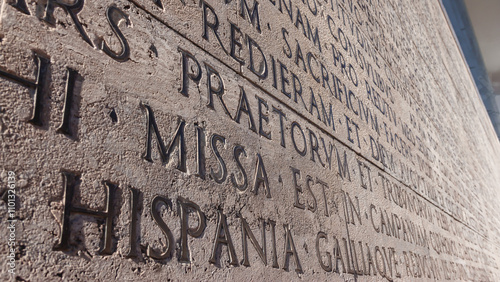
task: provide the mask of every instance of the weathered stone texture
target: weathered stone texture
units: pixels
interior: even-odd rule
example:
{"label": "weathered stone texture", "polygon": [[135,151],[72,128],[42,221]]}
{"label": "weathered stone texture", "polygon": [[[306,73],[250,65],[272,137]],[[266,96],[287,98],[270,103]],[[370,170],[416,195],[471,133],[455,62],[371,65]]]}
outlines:
{"label": "weathered stone texture", "polygon": [[62,1],[6,0],[1,3],[0,32],[0,80],[1,180],[5,203],[0,204],[0,216],[6,227],[0,229],[2,259],[9,255],[9,171],[15,172],[15,275],[9,272],[8,258],[2,261],[0,279],[51,280],[242,280],[246,281],[323,280],[453,280],[499,281],[500,218],[497,211],[500,201],[500,145],[438,1],[304,0],[226,0],[138,0]]}

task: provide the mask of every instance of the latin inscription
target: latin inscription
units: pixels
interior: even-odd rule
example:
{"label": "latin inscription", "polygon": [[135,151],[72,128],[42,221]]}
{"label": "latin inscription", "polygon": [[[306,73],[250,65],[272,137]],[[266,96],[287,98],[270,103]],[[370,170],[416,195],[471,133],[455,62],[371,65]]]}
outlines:
{"label": "latin inscription", "polygon": [[[98,236],[90,235],[88,240],[99,246],[98,256],[131,258],[137,265],[149,260],[158,264],[190,265],[194,269],[206,263],[223,270],[235,267],[263,267],[271,271],[307,275],[377,276],[388,279],[489,280],[499,276],[495,250],[484,248],[494,240],[485,237],[493,229],[484,222],[484,209],[469,208],[476,197],[467,186],[466,177],[461,178],[460,161],[453,157],[442,138],[442,126],[429,123],[429,118],[442,111],[426,95],[431,92],[422,74],[408,73],[401,64],[418,65],[422,62],[408,61],[410,57],[431,58],[427,53],[416,55],[405,46],[408,36],[388,29],[387,23],[395,20],[393,3],[373,3],[369,1],[266,1],[248,0],[220,1],[203,0],[195,4],[188,1],[166,2],[159,0],[106,1],[102,3],[16,0],[9,2],[8,13],[25,18],[40,18],[38,28],[62,29],[81,41],[63,66],[58,61],[63,55],[33,48],[35,74],[30,77],[15,74],[12,64],[0,65],[0,78],[31,92],[29,127],[46,129],[39,136],[44,139],[52,133],[50,125],[76,145],[91,150],[85,136],[78,136],[80,127],[99,139],[113,143],[117,136],[132,136],[122,154],[128,163],[101,179],[90,179],[97,174],[84,155],[83,164],[60,167],[51,172],[63,176],[57,188],[61,205],[58,235],[53,238],[53,251],[69,254],[86,247],[72,233],[84,230],[71,219],[78,218],[98,227]],[[100,89],[104,96],[119,91],[120,120],[113,107],[113,125],[107,125],[98,118],[87,115],[77,122],[76,117],[93,106],[88,102],[83,109],[80,100],[93,99],[85,92],[101,79],[83,69],[82,55],[77,52],[88,52],[97,63],[91,66],[103,76],[115,77]],[[99,183],[104,196],[95,206],[78,202],[92,182]],[[144,183],[138,183],[119,169],[132,164],[137,165],[146,176]],[[60,94],[60,120],[54,121],[54,104],[50,98]],[[92,134],[109,131],[110,137],[101,139]],[[94,103],[114,103],[110,95]],[[189,19],[175,13],[181,10],[187,11]],[[90,16],[101,18],[98,22],[87,21]],[[128,81],[136,76],[141,86]],[[73,27],[64,26],[64,16]],[[53,84],[65,85],[64,89],[54,88]],[[156,34],[154,40],[144,34]],[[142,69],[134,74],[136,65]]]}

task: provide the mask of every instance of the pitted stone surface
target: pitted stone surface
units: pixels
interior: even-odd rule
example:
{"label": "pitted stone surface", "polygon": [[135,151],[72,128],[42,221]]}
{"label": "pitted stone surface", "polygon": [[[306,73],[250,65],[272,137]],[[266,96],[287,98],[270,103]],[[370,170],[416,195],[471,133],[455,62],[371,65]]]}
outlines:
{"label": "pitted stone surface", "polygon": [[[500,281],[499,259],[500,145],[438,1],[269,0],[195,1],[136,0],[66,1],[5,0],[1,3],[0,32],[0,113],[2,180],[0,215],[6,227],[1,229],[2,279],[47,280],[173,280],[312,281],[433,280]],[[10,232],[9,185],[15,180],[15,240],[9,241]],[[7,258],[12,249],[16,255],[14,271]]]}

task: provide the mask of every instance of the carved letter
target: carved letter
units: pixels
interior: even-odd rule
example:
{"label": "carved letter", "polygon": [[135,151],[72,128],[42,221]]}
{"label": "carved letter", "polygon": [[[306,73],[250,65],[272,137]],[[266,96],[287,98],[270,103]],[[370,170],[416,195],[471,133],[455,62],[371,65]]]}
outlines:
{"label": "carved letter", "polygon": [[323,270],[324,270],[327,272],[331,272],[333,268],[332,267],[332,263],[331,256],[330,252],[326,252],[327,261],[328,261],[327,265],[324,264],[320,253],[320,245],[319,243],[320,239],[324,239],[328,242],[327,236],[326,233],[322,232],[320,232],[317,234],[316,243],[316,251],[318,260]]}
{"label": "carved letter", "polygon": [[253,26],[257,29],[258,32],[261,33],[260,22],[258,10],[259,3],[255,0],[254,3],[253,8],[249,10],[249,7],[246,1],[247,0],[241,0],[240,3],[240,13],[239,13],[242,18],[245,18],[245,10],[249,17],[249,20]]}
{"label": "carved letter", "polygon": [[72,133],[70,129],[69,123],[71,115],[71,107],[73,103],[74,93],[75,82],[78,75],[78,72],[72,69],[68,68],[67,71],[67,77],[65,93],[65,101],[63,111],[63,119],[60,126],[57,130],[57,132],[70,136],[72,136]]}
{"label": "carved letter", "polygon": [[10,5],[14,7],[20,11],[21,12],[25,14],[30,15],[30,13],[26,3],[25,0],[16,0],[15,3],[11,3]]}
{"label": "carved letter", "polygon": [[292,171],[294,186],[294,207],[296,207],[300,209],[305,209],[305,204],[301,203],[300,202],[299,197],[299,193],[301,194],[303,193],[303,189],[302,188],[298,183],[297,175],[299,178],[300,176],[300,170],[290,166],[290,168]]}
{"label": "carved letter", "polygon": [[[218,17],[214,10],[209,4],[202,0],[201,2],[203,10],[203,31],[202,36],[205,40],[209,41],[208,30],[208,28],[212,30],[222,49],[226,54],[228,53],[224,47],[219,35],[218,30],[219,26],[219,22]],[[209,14],[210,13],[214,19],[213,23],[208,22]]]}
{"label": "carved letter", "polygon": [[[188,245],[187,238],[188,234],[193,237],[198,237],[202,235],[205,229],[206,225],[206,219],[204,213],[200,209],[198,205],[193,202],[183,198],[179,196],[178,201],[180,210],[181,226],[181,252],[179,260],[181,262],[190,262]],[[189,209],[193,211],[197,214],[198,220],[198,226],[195,228],[189,228],[188,216]]]}
{"label": "carved letter", "polygon": [[138,239],[137,224],[138,218],[137,216],[139,208],[138,202],[139,198],[140,191],[134,188],[130,188],[130,211],[131,219],[130,226],[129,231],[130,229],[129,245],[130,249],[126,257],[129,258],[137,257],[137,247]]}
{"label": "carved letter", "polygon": [[295,271],[299,273],[302,273],[302,269],[296,250],[291,233],[291,231],[289,225],[285,224],[284,223],[285,235],[285,245],[284,262],[283,269],[287,271],[288,271],[289,259],[292,254],[295,260],[296,267]]}
{"label": "carved letter", "polygon": [[220,168],[218,172],[216,174],[212,168],[210,169],[210,174],[212,178],[213,178],[215,182],[220,184],[224,182],[226,179],[227,175],[227,171],[225,163],[220,154],[217,148],[217,141],[220,141],[224,146],[225,144],[225,139],[224,137],[220,135],[214,134],[211,139],[211,144],[212,150],[216,157],[219,163]]}
{"label": "carved letter", "polygon": [[[294,147],[297,152],[298,153],[302,156],[305,156],[307,151],[306,152],[307,148],[306,138],[300,126],[297,122],[293,121],[291,127],[291,135]],[[304,147],[302,150],[299,150],[297,144],[295,140],[295,128],[298,128],[302,136]]]}
{"label": "carved letter", "polygon": [[106,207],[105,211],[96,211],[78,207],[74,207],[72,202],[76,184],[79,180],[79,176],[72,173],[63,171],[62,174],[63,178],[64,192],[63,200],[64,208],[59,241],[54,247],[54,250],[66,250],[69,248],[70,226],[70,217],[71,213],[81,214],[98,218],[105,219],[104,236],[104,243],[103,248],[98,252],[103,255],[108,255],[112,253],[112,227],[114,213],[113,200],[117,187],[117,186],[109,182],[104,182],[106,190]]}
{"label": "carved letter", "polygon": [[186,172],[186,152],[184,135],[185,121],[181,120],[178,126],[174,137],[169,145],[167,150],[160,135],[154,116],[152,109],[147,105],[141,103],[141,105],[146,111],[147,127],[146,150],[145,155],[144,153],[143,158],[152,163],[151,153],[152,131],[153,129],[155,134],[159,152],[163,163],[168,163],[171,155],[176,145],[178,148],[178,163],[176,168],[181,171]]}
{"label": "carved letter", "polygon": [[257,154],[257,159],[256,170],[255,175],[253,193],[257,194],[260,184],[263,183],[264,187],[266,190],[266,196],[267,198],[271,198],[269,183],[266,170],[261,156],[260,154]]}
{"label": "carved letter", "polygon": [[271,227],[271,238],[273,253],[273,259],[272,257],[273,262],[272,267],[275,268],[279,268],[278,260],[277,256],[276,239],[276,234],[275,230],[276,222],[272,220],[268,220],[269,223]]}
{"label": "carved letter", "polygon": [[196,156],[197,164],[197,170],[196,175],[202,179],[205,179],[206,168],[205,167],[205,136],[204,129],[196,125],[197,139],[197,158]]}
{"label": "carved letter", "polygon": [[[267,78],[268,74],[267,62],[264,54],[262,50],[255,40],[254,41],[251,37],[247,36],[247,39],[249,51],[249,59],[250,57],[248,68],[251,71],[261,79],[263,79]],[[262,61],[259,64],[259,69],[258,72],[255,68],[255,63],[253,53],[254,46],[255,47],[262,57]]]}
{"label": "carved letter", "polygon": [[[201,66],[194,56],[189,52],[178,47],[178,51],[181,52],[182,56],[181,60],[182,64],[182,85],[180,91],[180,93],[187,97],[189,96],[188,91],[189,79],[197,83],[199,82],[202,76]],[[195,63],[196,69],[196,73],[190,73],[189,63],[189,59],[190,60]],[[209,85],[209,92],[211,87]],[[221,83],[222,85],[222,80]]]}
{"label": "carved letter", "polygon": [[347,154],[345,150],[344,153],[344,160],[342,165],[342,162],[341,157],[339,154],[339,150],[335,147],[337,157],[338,165],[338,172],[339,176],[343,179],[347,177],[348,180],[351,181],[350,172],[347,159]]}
{"label": "carved letter", "polygon": [[82,37],[83,40],[93,47],[94,45],[87,34],[77,15],[83,8],[84,4],[84,0],[77,0],[72,4],[68,4],[60,3],[60,1],[54,0],[47,0],[47,2],[43,19],[46,22],[52,25],[56,23],[53,15],[54,9],[54,4],[55,4],[61,7],[68,13],[75,24],[75,27]]}
{"label": "carved letter", "polygon": [[163,253],[159,253],[150,246],[147,246],[147,255],[155,259],[162,259],[169,258],[174,247],[174,239],[171,231],[165,223],[161,217],[159,213],[157,208],[159,204],[163,202],[164,204],[168,206],[170,201],[163,197],[159,196],[155,196],[152,202],[151,207],[151,214],[154,220],[158,225],[164,234],[167,240],[167,249]]}
{"label": "carved letter", "polygon": [[0,69],[0,76],[8,79],[18,83],[26,87],[33,88],[35,89],[33,107],[32,115],[30,120],[28,122],[38,126],[42,126],[42,122],[41,115],[43,106],[42,105],[42,95],[45,96],[43,92],[45,87],[46,78],[45,77],[49,64],[49,60],[35,53],[35,62],[37,67],[37,71],[36,82],[33,82],[12,74],[4,70]]}
{"label": "carved letter", "polygon": [[[218,72],[212,67],[205,63],[205,65],[207,73],[207,81],[208,93],[209,97],[207,107],[211,108],[211,109],[215,110],[214,104],[213,101],[213,94],[215,94],[223,107],[225,113],[231,118],[232,118],[230,113],[225,104],[222,95],[223,97],[224,91],[224,86],[223,81]],[[213,83],[212,78],[213,76],[217,77],[219,86],[217,88],[213,87]]]}
{"label": "carved letter", "polygon": [[244,88],[241,86],[239,86],[240,90],[240,97],[236,114],[235,115],[234,120],[238,123],[240,123],[240,119],[241,115],[242,112],[247,114],[249,119],[249,129],[257,133],[255,123],[252,115],[251,108],[248,101]]}
{"label": "carved letter", "polygon": [[118,26],[120,19],[125,19],[126,26],[130,26],[130,22],[128,16],[122,11],[118,8],[114,6],[109,6],[106,12],[106,15],[108,22],[112,29],[114,33],[118,38],[120,42],[122,49],[120,53],[117,53],[111,50],[105,41],[103,39],[101,46],[102,51],[112,58],[120,62],[124,62],[128,60],[130,55],[130,50],[129,45],[126,39],[123,34],[120,30]]}
{"label": "carved letter", "polygon": [[161,0],[153,0],[153,3],[157,5],[160,9],[163,9],[163,6]]}
{"label": "carved letter", "polygon": [[220,209],[218,212],[218,220],[215,237],[211,258],[209,259],[209,263],[216,264],[217,260],[216,259],[216,253],[220,244],[226,245],[227,247],[231,265],[238,265],[235,251],[229,231],[227,223],[226,217]]}
{"label": "carved letter", "polygon": [[243,266],[250,266],[248,255],[248,251],[247,236],[251,242],[261,259],[263,263],[267,266],[267,254],[266,250],[265,227],[265,221],[261,219],[262,223],[261,238],[262,244],[262,248],[258,243],[246,220],[242,216],[241,219],[242,239],[243,257]]}
{"label": "carved letter", "polygon": [[240,155],[243,153],[246,158],[247,156],[246,152],[242,146],[238,145],[234,147],[233,154],[236,163],[241,173],[241,175],[243,179],[242,184],[238,184],[235,177],[234,173],[231,173],[231,181],[234,187],[241,191],[245,191],[248,185],[247,176],[245,171],[239,159]]}

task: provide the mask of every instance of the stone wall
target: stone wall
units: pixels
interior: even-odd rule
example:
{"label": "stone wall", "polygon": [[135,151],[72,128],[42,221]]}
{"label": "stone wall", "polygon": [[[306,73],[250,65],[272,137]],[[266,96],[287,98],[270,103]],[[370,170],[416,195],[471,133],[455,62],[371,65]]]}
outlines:
{"label": "stone wall", "polygon": [[2,279],[49,280],[239,280],[243,281],[324,280],[462,280],[499,281],[499,227],[500,145],[438,1],[314,0],[172,0],[74,0],[62,1],[8,0],[1,3],[0,52],[2,200],[0,217],[5,224],[1,229]]}

